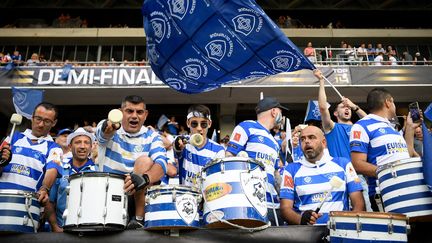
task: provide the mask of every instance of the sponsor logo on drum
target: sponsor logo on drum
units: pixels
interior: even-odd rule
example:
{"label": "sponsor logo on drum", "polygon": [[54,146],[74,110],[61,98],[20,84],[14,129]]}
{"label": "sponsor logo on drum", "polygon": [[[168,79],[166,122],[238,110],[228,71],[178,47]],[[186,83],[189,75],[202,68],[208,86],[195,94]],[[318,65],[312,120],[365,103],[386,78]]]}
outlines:
{"label": "sponsor logo on drum", "polygon": [[216,211],[210,211],[208,215],[206,216],[206,220],[208,224],[215,222],[220,221],[218,220],[223,219],[224,215],[224,212],[219,210],[214,210]]}
{"label": "sponsor logo on drum", "polygon": [[267,213],[266,197],[265,172],[258,167],[253,170],[249,172],[244,172],[240,173],[240,180],[243,192],[250,203],[256,210],[261,216],[265,216]]}
{"label": "sponsor logo on drum", "polygon": [[155,11],[150,14],[150,24],[153,30],[155,38],[156,43],[161,43],[163,40],[165,38],[169,39],[171,35],[171,25],[170,25],[168,17],[163,13],[158,11]]}
{"label": "sponsor logo on drum", "polygon": [[177,212],[186,224],[190,225],[196,217],[197,213],[197,200],[195,196],[188,194],[184,194],[180,196],[177,196],[175,200],[176,210]]}
{"label": "sponsor logo on drum", "polygon": [[30,169],[27,167],[23,165],[17,164],[13,164],[11,168],[11,172],[22,175],[27,176],[31,175],[30,174]]}
{"label": "sponsor logo on drum", "polygon": [[276,70],[282,72],[287,72],[293,69],[298,69],[301,63],[301,61],[300,57],[296,54],[290,51],[286,50],[280,50],[278,51],[277,52],[277,56],[274,57],[271,61],[274,70]]}
{"label": "sponsor logo on drum", "polygon": [[246,36],[250,35],[253,31],[258,32],[260,32],[261,29],[263,24],[263,19],[261,15],[256,11],[252,9],[245,8],[241,8],[237,10],[240,14],[234,17],[232,20],[234,27],[235,31],[242,34]]}
{"label": "sponsor logo on drum", "polygon": [[226,35],[222,33],[214,33],[210,35],[210,39],[212,39],[205,47],[207,54],[208,57],[219,62],[226,56],[231,58],[233,51],[234,47],[231,38]]}
{"label": "sponsor logo on drum", "polygon": [[231,193],[232,191],[232,186],[226,183],[213,183],[205,188],[204,193],[205,198],[207,202],[215,200],[224,196]]}
{"label": "sponsor logo on drum", "polygon": [[196,0],[168,0],[168,4],[170,12],[170,14],[174,17],[179,18],[177,19],[181,20],[185,17],[187,13],[192,14],[193,14],[196,6]]}
{"label": "sponsor logo on drum", "polygon": [[[313,203],[317,203],[321,202],[325,199],[326,193],[324,192],[325,193],[321,193],[315,194],[313,195],[311,200],[312,200]],[[326,199],[326,201],[331,201],[332,199],[332,195],[330,192],[329,195]]]}

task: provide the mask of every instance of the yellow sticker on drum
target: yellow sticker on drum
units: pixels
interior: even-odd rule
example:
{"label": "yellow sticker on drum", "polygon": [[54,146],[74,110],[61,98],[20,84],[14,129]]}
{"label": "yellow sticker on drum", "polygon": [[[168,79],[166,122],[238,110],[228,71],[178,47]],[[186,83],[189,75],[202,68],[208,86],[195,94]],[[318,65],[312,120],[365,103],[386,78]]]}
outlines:
{"label": "yellow sticker on drum", "polygon": [[206,188],[204,191],[204,195],[207,202],[210,201],[215,200],[224,196],[231,193],[232,189],[231,185],[224,183],[214,183],[210,185],[206,187]]}

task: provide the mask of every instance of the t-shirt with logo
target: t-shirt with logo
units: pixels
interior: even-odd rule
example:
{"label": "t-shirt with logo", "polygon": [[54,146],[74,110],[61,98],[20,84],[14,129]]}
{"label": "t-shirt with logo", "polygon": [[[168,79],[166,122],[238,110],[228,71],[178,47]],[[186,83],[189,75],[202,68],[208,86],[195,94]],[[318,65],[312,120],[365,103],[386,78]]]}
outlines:
{"label": "t-shirt with logo", "polygon": [[351,156],[350,153],[349,141],[350,133],[352,126],[353,125],[338,123],[334,123],[334,126],[332,130],[326,134],[325,133],[325,137],[327,141],[328,150],[329,150],[331,156],[336,157],[342,157],[346,158],[350,160]]}
{"label": "t-shirt with logo", "polygon": [[256,121],[249,120],[242,122],[236,126],[232,134],[226,150],[236,156],[241,150],[247,152],[249,158],[252,158],[263,163],[267,174],[267,203],[268,207],[279,207],[279,201],[275,187],[275,182],[274,173],[279,167],[279,153],[280,147],[272,135],[269,130]]}
{"label": "t-shirt with logo", "polygon": [[324,224],[329,220],[329,211],[345,211],[350,210],[348,201],[350,193],[363,190],[360,181],[350,161],[345,158],[333,158],[325,152],[322,158],[314,164],[309,162],[304,159],[297,163],[291,163],[286,166],[283,173],[280,194],[281,199],[288,199],[293,201],[293,209],[299,213],[309,210],[315,211],[325,197],[327,192],[332,188],[330,181],[333,176],[337,176],[345,182],[341,187],[332,189],[320,210],[323,215],[317,220],[317,224]]}
{"label": "t-shirt with logo", "polygon": [[[399,132],[396,131],[388,120],[374,114],[369,114],[354,124],[351,130],[350,142],[351,152],[367,153],[367,161],[375,165],[379,166],[400,160],[410,158],[406,142]],[[368,178],[369,190],[369,195],[372,196],[376,194],[375,186],[376,188],[376,178]]]}
{"label": "t-shirt with logo", "polygon": [[[38,138],[32,135],[32,130],[28,129],[23,133],[18,132],[14,134],[11,140],[11,144],[12,158],[10,163],[4,168],[0,178],[0,189],[10,189],[28,191],[34,192],[38,191],[41,186],[46,171],[52,168],[56,169],[59,177],[62,175],[62,157],[63,153],[61,148],[54,142],[51,136],[41,137]],[[37,140],[34,144],[31,140]]]}

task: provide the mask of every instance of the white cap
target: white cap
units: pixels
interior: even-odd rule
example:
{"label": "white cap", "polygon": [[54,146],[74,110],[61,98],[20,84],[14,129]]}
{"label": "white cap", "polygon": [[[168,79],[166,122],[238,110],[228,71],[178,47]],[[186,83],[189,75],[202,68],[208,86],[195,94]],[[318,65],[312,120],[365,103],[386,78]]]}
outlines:
{"label": "white cap", "polygon": [[67,136],[67,144],[69,145],[74,138],[78,136],[85,135],[83,136],[88,136],[90,139],[92,144],[95,140],[94,135],[91,133],[87,132],[84,128],[81,127],[77,129],[72,133]]}

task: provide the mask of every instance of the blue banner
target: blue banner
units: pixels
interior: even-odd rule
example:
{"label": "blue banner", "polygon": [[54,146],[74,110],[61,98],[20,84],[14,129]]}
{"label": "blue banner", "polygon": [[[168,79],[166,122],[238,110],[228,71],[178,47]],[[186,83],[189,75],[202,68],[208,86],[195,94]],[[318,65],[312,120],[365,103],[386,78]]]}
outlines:
{"label": "blue banner", "polygon": [[199,93],[215,89],[224,84],[242,80],[259,78],[283,72],[290,72],[305,69],[316,69],[313,65],[283,33],[256,3],[254,0],[221,0],[217,1],[203,0],[145,0],[143,6],[144,25],[147,41],[147,52],[152,69],[159,78],[170,87],[184,93]]}
{"label": "blue banner", "polygon": [[432,103],[430,104],[429,105],[424,112],[424,116],[430,121],[432,122]]}
{"label": "blue banner", "polygon": [[[306,123],[307,121],[314,120],[321,121],[321,115],[318,102],[317,100],[309,100],[304,121]],[[329,102],[328,104],[327,102],[327,108],[331,107],[330,106]]]}
{"label": "blue banner", "polygon": [[43,91],[41,90],[30,89],[22,88],[18,88],[12,87],[13,102],[16,112],[17,113],[27,118],[27,119],[31,119],[33,114],[34,109],[38,104],[42,102],[43,98]]}
{"label": "blue banner", "polygon": [[423,172],[425,181],[431,191],[432,189],[432,134],[428,129],[424,122],[423,124],[422,122],[423,142],[423,159],[422,157],[423,165]]}

